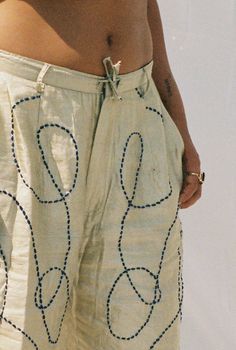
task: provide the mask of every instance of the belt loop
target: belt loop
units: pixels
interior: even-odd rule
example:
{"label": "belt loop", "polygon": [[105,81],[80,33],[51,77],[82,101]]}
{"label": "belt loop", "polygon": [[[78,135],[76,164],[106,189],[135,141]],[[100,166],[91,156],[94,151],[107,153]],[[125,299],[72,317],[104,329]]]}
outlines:
{"label": "belt loop", "polygon": [[147,86],[145,91],[143,95],[144,96],[147,92],[149,88],[150,80],[146,67],[143,67],[143,70],[146,76],[147,82]]}
{"label": "belt loop", "polygon": [[43,83],[43,79],[47,71],[51,65],[52,64],[47,63],[44,63],[37,77],[36,84],[36,88],[39,93],[43,92],[45,87],[45,83]]}

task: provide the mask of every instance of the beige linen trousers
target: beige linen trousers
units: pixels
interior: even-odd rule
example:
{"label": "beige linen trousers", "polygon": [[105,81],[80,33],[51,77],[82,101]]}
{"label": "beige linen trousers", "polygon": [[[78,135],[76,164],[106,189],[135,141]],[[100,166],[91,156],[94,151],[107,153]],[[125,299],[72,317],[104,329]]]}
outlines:
{"label": "beige linen trousers", "polygon": [[0,49],[0,350],[180,350],[180,327],[182,318],[183,286],[182,269],[183,265],[182,226],[178,213],[179,209],[178,199],[183,180],[182,161],[184,142],[178,129],[162,102],[152,77],[153,60],[137,70],[124,74],[119,74],[121,60],[114,65],[110,57],[104,58],[103,63],[106,69],[106,75],[100,76],[70,69],[9,52]]}

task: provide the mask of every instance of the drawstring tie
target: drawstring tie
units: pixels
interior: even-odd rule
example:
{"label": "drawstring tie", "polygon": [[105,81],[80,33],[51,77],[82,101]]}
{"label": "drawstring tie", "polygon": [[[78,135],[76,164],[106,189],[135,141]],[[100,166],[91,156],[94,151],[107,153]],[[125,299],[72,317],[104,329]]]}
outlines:
{"label": "drawstring tie", "polygon": [[[115,64],[112,63],[111,57],[107,57],[103,59],[103,63],[106,71],[106,74],[107,78],[98,80],[98,83],[107,82],[109,82],[113,93],[112,100],[116,96],[118,100],[122,100],[122,97],[118,94],[117,89],[120,79],[118,76],[121,62],[121,60],[120,60]],[[111,74],[109,73],[107,65],[108,62],[110,62],[112,69]],[[117,82],[117,87],[116,85]]]}

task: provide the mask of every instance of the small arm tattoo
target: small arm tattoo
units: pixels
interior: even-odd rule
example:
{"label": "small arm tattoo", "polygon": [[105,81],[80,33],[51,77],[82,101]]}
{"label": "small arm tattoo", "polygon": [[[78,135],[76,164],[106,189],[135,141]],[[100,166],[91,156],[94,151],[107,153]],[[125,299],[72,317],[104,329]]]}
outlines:
{"label": "small arm tattoo", "polygon": [[171,82],[172,76],[170,72],[168,76],[165,80],[164,78],[164,81],[168,95],[168,97],[171,97],[173,95],[171,87]]}

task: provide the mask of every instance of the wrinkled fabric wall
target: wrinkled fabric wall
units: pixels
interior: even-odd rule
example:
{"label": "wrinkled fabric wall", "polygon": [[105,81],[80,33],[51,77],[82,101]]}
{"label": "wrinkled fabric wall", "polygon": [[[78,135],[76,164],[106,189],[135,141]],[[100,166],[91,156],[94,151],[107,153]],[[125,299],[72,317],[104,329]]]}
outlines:
{"label": "wrinkled fabric wall", "polygon": [[206,173],[206,179],[204,185],[201,199],[192,206],[179,212],[183,222],[184,236],[184,295],[182,337],[182,350],[236,350],[236,189],[236,71],[236,0],[206,0],[202,1],[188,0],[158,0],[161,13],[169,61],[183,99],[190,132],[195,145],[201,158],[202,168]]}

